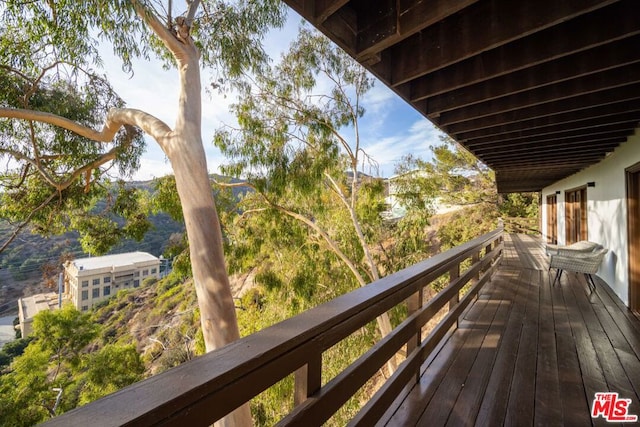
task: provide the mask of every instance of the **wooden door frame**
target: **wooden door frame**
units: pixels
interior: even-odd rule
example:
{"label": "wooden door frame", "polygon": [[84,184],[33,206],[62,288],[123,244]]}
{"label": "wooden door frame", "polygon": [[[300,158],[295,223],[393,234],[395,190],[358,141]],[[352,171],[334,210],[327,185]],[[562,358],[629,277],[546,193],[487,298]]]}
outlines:
{"label": "wooden door frame", "polygon": [[637,195],[640,194],[640,161],[634,165],[625,169],[626,192],[627,214],[628,278],[628,286],[629,308],[640,315],[640,219],[637,214],[640,212],[640,200]]}
{"label": "wooden door frame", "polygon": [[[587,185],[576,187],[571,189],[565,190],[564,199],[565,225],[565,244],[570,244],[582,240],[588,240],[588,211],[587,213],[588,205],[588,198]],[[579,222],[579,235],[575,235],[575,240],[573,240],[571,230],[572,225],[576,228],[574,223],[570,221],[570,214],[569,216],[570,205],[576,203],[575,201],[570,203],[570,193],[579,193],[580,195],[579,207],[580,205],[580,214],[578,218],[573,215],[571,216],[571,220]]]}
{"label": "wooden door frame", "polygon": [[558,234],[558,221],[557,208],[558,198],[556,193],[546,195],[547,215],[547,242],[553,244],[557,244]]}

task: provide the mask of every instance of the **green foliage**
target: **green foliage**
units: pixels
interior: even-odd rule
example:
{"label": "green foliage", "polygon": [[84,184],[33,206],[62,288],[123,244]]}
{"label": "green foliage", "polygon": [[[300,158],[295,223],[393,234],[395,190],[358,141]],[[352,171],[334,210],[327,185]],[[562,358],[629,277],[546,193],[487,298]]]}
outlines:
{"label": "green foliage", "polygon": [[[145,368],[134,346],[106,345],[94,352],[90,352],[90,344],[97,336],[99,329],[88,314],[79,312],[70,305],[59,310],[42,312],[35,316],[33,327],[33,334],[27,339],[9,346],[8,350],[14,354],[14,358],[7,373],[0,376],[0,407],[2,411],[2,425],[13,426],[31,425],[44,421],[53,415],[61,413],[114,391],[141,379]],[[57,393],[54,388],[63,389],[59,405],[55,406]],[[22,347],[24,352],[19,354]]]}
{"label": "green foliage", "polygon": [[538,193],[510,193],[503,196],[499,209],[502,216],[506,217],[529,218],[537,217],[539,213],[539,202]]}
{"label": "green foliage", "polygon": [[86,383],[80,394],[78,404],[84,404],[90,402],[120,389],[141,379],[144,372],[144,366],[140,357],[133,345],[112,345],[103,347],[100,351],[90,354],[83,360],[84,376]]}
{"label": "green foliage", "polygon": [[154,213],[165,212],[175,221],[184,222],[182,208],[178,194],[174,175],[170,175],[160,178],[156,178],[154,181],[154,192],[151,204]]}
{"label": "green foliage", "polygon": [[444,215],[438,222],[437,234],[441,251],[464,243],[497,227],[497,221],[500,216],[516,216],[527,217],[536,216],[538,210],[537,193],[498,195],[493,172],[459,144],[444,136],[440,144],[432,148],[434,156],[432,162],[425,162],[419,159],[408,159],[407,164],[423,173],[431,182],[432,188],[441,203],[445,203],[457,207],[457,211]]}
{"label": "green foliage", "polygon": [[157,283],[158,279],[154,277],[148,277],[143,280],[142,283],[143,286],[149,286],[154,284]]}
{"label": "green foliage", "polygon": [[[364,113],[362,98],[373,85],[373,80],[362,67],[316,32],[304,28],[278,64],[253,77],[251,83],[239,84],[239,102],[232,107],[241,126],[237,129],[220,129],[214,142],[231,161],[223,167],[224,173],[247,178],[247,185],[255,191],[243,197],[239,205],[240,215],[233,218],[234,226],[226,230],[230,271],[246,271],[256,265],[256,281],[270,291],[287,288],[294,297],[291,302],[294,312],[313,301],[317,302],[378,278],[380,274],[372,250],[389,236],[382,217],[386,189],[383,180],[364,174],[361,168],[374,162],[362,149],[357,123]],[[316,93],[320,81],[332,83],[323,93]],[[388,262],[386,271],[395,271],[393,263]],[[336,286],[336,277],[341,277],[341,286]],[[289,260],[286,267],[282,265],[281,259]]]}
{"label": "green foliage", "polygon": [[439,226],[437,233],[443,251],[467,242],[481,235],[491,231],[497,228],[498,222],[497,211],[487,205],[481,206],[467,207],[453,213]]}
{"label": "green foliage", "polygon": [[22,337],[9,342],[5,343],[0,351],[0,369],[4,366],[8,366],[13,360],[15,358],[23,354],[26,348],[33,339],[34,337],[30,336],[22,339]]}
{"label": "green foliage", "polygon": [[98,330],[98,326],[91,319],[90,315],[79,311],[69,304],[60,309],[53,311],[43,311],[34,317],[32,334],[41,349],[54,355],[58,358],[64,358],[69,360],[73,364],[78,363],[78,358],[81,351],[91,340],[97,336]]}
{"label": "green foliage", "polygon": [[[102,60],[96,45],[110,44],[115,55],[122,60],[123,70],[132,72],[132,59],[158,57],[167,66],[175,66],[175,59],[148,24],[147,17],[169,23],[169,32],[175,34],[177,22],[172,19],[182,13],[152,1],[127,2],[109,1],[98,2],[36,1],[26,3],[11,0],[2,3],[3,25],[0,31],[0,50],[3,56],[0,71],[0,108],[50,113],[65,119],[56,125],[43,123],[39,117],[32,120],[0,119],[0,159],[5,166],[0,172],[0,217],[15,225],[13,231],[20,232],[30,223],[33,231],[49,235],[63,233],[71,229],[80,231],[83,251],[93,254],[103,254],[124,238],[140,239],[150,229],[144,204],[132,190],[121,187],[117,199],[100,213],[95,210],[96,203],[109,193],[110,171],[117,171],[121,177],[130,177],[139,167],[145,141],[142,130],[128,125],[121,128],[111,143],[98,142],[73,130],[75,125],[85,129],[100,131],[111,108],[124,108],[124,103],[100,74]],[[285,6],[277,0],[243,2],[214,0],[192,3],[196,8],[193,22],[189,22],[190,36],[200,50],[200,62],[226,78],[235,78],[247,70],[258,72],[266,59],[260,40],[272,25],[281,25],[285,18]],[[0,245],[0,253],[15,236],[12,232],[12,237]],[[168,211],[176,218],[180,216],[174,207]],[[115,216],[126,219],[124,223],[117,221]],[[216,86],[226,82],[218,78]]]}

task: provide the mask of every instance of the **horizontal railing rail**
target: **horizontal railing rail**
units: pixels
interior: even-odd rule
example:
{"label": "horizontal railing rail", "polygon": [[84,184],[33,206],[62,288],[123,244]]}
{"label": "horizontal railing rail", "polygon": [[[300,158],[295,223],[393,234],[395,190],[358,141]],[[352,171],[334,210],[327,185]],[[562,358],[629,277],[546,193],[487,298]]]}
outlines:
{"label": "horizontal railing rail", "polygon": [[[498,229],[354,291],[160,374],[135,384],[89,404],[52,419],[46,425],[53,426],[190,425],[210,425],[290,374],[295,374],[295,409],[281,421],[280,425],[306,423],[317,426],[328,419],[390,360],[401,354],[407,355],[392,375],[352,421],[352,425],[370,425],[383,414],[398,394],[408,383],[417,379],[423,362],[451,328],[456,326],[459,317],[491,276],[502,256],[503,229]],[[406,319],[339,374],[322,385],[322,353],[384,313],[405,302],[409,308]],[[425,288],[444,275],[449,284],[428,302],[423,296]],[[449,311],[433,330],[425,331],[425,325],[447,304]]]}
{"label": "horizontal railing rail", "polygon": [[504,223],[504,228],[505,232],[510,233],[517,233],[535,235],[540,235],[540,219],[537,217],[504,217],[502,219]]}

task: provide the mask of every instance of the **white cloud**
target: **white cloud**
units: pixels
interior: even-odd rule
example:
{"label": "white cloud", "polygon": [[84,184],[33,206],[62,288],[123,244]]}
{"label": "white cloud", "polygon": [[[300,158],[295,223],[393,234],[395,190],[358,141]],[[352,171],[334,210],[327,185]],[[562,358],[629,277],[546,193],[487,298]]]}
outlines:
{"label": "white cloud", "polygon": [[392,123],[388,124],[391,135],[377,139],[375,142],[365,145],[365,152],[379,162],[380,168],[380,174],[387,177],[393,175],[395,167],[402,159],[406,154],[412,154],[417,157],[427,160],[431,158],[431,154],[430,147],[438,143],[440,133],[430,122],[420,116],[411,126],[404,131],[393,127]]}

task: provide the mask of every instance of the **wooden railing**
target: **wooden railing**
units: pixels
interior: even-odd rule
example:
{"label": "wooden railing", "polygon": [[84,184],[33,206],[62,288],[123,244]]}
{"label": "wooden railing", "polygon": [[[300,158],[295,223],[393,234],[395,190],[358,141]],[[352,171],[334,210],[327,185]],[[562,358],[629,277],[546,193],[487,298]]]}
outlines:
{"label": "wooden railing", "polygon": [[503,219],[505,232],[510,233],[517,233],[533,235],[540,235],[540,221],[538,217],[505,217]]}
{"label": "wooden railing", "polygon": [[[492,232],[391,275],[224,347],[48,421],[49,426],[179,425],[183,426],[210,425],[291,373],[295,373],[295,408],[279,424],[319,425],[328,419],[393,357],[401,353],[407,355],[395,371],[352,421],[352,425],[372,425],[387,409],[404,387],[418,377],[422,363],[447,333],[457,325],[457,320],[482,287],[490,278],[502,256],[502,228]],[[338,375],[324,385],[321,380],[323,352],[349,336],[384,312],[406,302],[409,312],[405,320]],[[446,280],[444,289],[428,301],[424,301],[423,292],[434,280]],[[425,331],[426,323],[446,305],[449,311],[431,331]]]}

